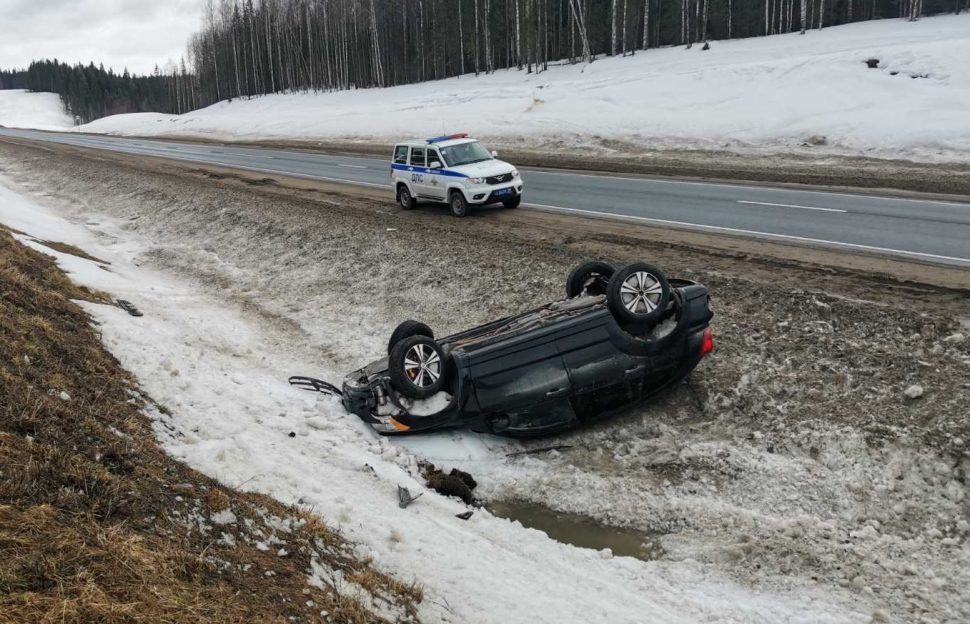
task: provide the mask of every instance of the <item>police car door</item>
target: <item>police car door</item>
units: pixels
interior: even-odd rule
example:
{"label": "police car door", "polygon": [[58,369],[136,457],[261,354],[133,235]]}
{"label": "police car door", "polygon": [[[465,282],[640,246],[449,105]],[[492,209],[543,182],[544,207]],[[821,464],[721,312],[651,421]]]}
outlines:
{"label": "police car door", "polygon": [[428,174],[426,155],[427,148],[423,147],[412,147],[410,157],[409,168],[410,182],[416,196],[420,198],[433,198],[434,196],[430,194],[431,187]]}
{"label": "police car door", "polygon": [[[428,168],[425,177],[425,181],[428,186],[427,192],[430,197],[443,200],[445,197],[445,176],[440,173],[444,165],[440,155],[436,148],[427,148],[427,164]],[[432,164],[438,164],[438,167],[432,169]]]}

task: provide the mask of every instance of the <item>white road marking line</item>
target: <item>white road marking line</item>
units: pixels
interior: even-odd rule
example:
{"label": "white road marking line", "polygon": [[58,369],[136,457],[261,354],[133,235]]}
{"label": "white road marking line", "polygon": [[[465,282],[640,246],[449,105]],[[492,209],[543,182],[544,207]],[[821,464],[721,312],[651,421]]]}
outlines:
{"label": "white road marking line", "polygon": [[367,169],[370,167],[364,166],[339,163],[338,162],[338,166],[343,167],[361,169]]}
{"label": "white road marking line", "polygon": [[817,207],[799,205],[776,203],[740,200],[736,200],[736,203],[742,204],[753,205],[794,208],[839,213],[847,213],[847,210]]}
{"label": "white road marking line", "polygon": [[595,217],[628,221],[680,226],[689,229],[733,233],[758,236],[763,238],[787,240],[812,243],[899,255],[961,263],[970,265],[970,258],[963,258],[865,245],[805,237],[718,226],[706,225],[654,218],[608,213],[540,204],[523,204],[524,207],[530,207],[553,212],[568,212],[589,215]]}
{"label": "white road marking line", "polygon": [[579,177],[588,177],[649,183],[686,185],[725,188],[743,190],[770,191],[817,194],[828,196],[834,196],[880,200],[909,202],[928,203],[970,208],[970,203],[963,202],[901,197],[885,195],[870,195],[859,193],[846,193],[779,186],[758,186],[684,180],[665,179],[646,176],[640,177],[621,176],[595,173],[567,172],[559,172],[540,168],[518,167],[522,171],[547,175]]}

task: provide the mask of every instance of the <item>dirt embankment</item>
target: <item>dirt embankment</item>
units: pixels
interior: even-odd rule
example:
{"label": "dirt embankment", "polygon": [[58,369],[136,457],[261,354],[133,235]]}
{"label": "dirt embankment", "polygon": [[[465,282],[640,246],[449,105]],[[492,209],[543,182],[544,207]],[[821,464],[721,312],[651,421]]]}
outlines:
{"label": "dirt embankment", "polygon": [[[55,265],[53,259],[15,241],[10,231],[0,226],[0,562],[0,622],[213,622],[385,622],[390,615],[413,616],[422,591],[380,573],[355,555],[351,545],[313,516],[260,495],[240,493],[178,463],[161,451],[144,410],[165,409],[140,392],[135,382],[103,348],[88,316],[72,300],[110,304],[103,295],[74,286]],[[364,596],[341,594],[340,588],[308,584],[312,560],[359,585]],[[58,251],[83,255],[81,251],[58,244]]]}
{"label": "dirt embankment", "polygon": [[420,319],[444,335],[560,296],[568,269],[586,258],[620,263],[647,258],[675,275],[704,282],[712,291],[718,351],[697,370],[690,385],[677,388],[657,404],[560,438],[574,448],[523,462],[514,479],[486,475],[479,479],[482,496],[524,499],[661,535],[672,579],[681,565],[711,566],[745,583],[790,591],[837,590],[872,608],[875,621],[966,621],[970,560],[970,487],[970,301],[965,290],[896,280],[863,271],[829,268],[800,259],[781,262],[743,249],[717,249],[686,241],[672,242],[657,229],[606,230],[578,220],[537,221],[525,214],[488,212],[460,221],[433,207],[405,213],[389,202],[327,194],[314,187],[297,190],[151,165],[121,166],[114,160],[0,146],[7,173],[26,184],[43,182],[46,193],[90,206],[77,212],[109,215],[155,245],[143,260],[217,290],[228,300],[292,335],[287,347],[314,355],[328,370],[347,370],[381,353],[393,325],[406,318]]}

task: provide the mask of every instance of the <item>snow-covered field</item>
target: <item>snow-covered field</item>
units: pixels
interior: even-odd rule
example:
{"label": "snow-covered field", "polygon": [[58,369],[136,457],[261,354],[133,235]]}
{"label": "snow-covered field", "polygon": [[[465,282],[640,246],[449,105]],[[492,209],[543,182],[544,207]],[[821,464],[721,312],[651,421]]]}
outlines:
{"label": "snow-covered field", "polygon": [[35,93],[22,90],[0,90],[0,125],[12,128],[32,128],[44,130],[64,130],[73,127],[73,120],[65,111],[59,96],[52,93]]}
{"label": "snow-covered field", "polygon": [[[869,623],[874,615],[870,602],[821,584],[796,584],[796,591],[745,586],[694,559],[648,562],[565,545],[480,509],[466,522],[454,517],[466,508],[458,502],[427,491],[416,477],[415,454],[423,445],[394,444],[377,437],[356,418],[345,414],[336,402],[290,388],[284,381],[289,372],[314,372],[326,378],[338,379],[339,370],[321,370],[305,335],[281,329],[278,316],[239,308],[219,289],[206,288],[175,273],[149,268],[160,249],[133,228],[134,221],[100,213],[84,199],[51,196],[42,188],[32,187],[32,199],[10,189],[11,180],[0,179],[0,221],[27,234],[19,239],[52,255],[76,282],[137,302],[146,315],[135,319],[115,307],[82,303],[98,323],[106,345],[138,378],[144,389],[171,412],[153,414],[158,434],[172,454],[227,484],[269,493],[286,502],[306,505],[340,528],[382,567],[404,580],[415,579],[426,587],[423,618],[427,622],[619,622]],[[457,458],[488,458],[492,447],[505,443],[488,438],[443,436],[423,450],[440,455],[450,451]],[[518,474],[537,485],[558,470],[537,457],[509,464],[500,453],[481,463],[507,476]],[[343,319],[325,317],[320,328],[345,326],[340,341],[368,342],[367,329]],[[41,239],[73,243],[109,265],[82,259],[43,247]],[[402,485],[425,495],[405,511],[397,507],[396,486]],[[600,496],[592,489],[588,501]]]}
{"label": "snow-covered field", "polygon": [[[970,69],[970,14],[926,18],[914,23],[896,19],[856,23],[807,33],[713,42],[710,49],[675,47],[652,50],[629,58],[601,59],[590,65],[555,66],[537,76],[513,70],[379,90],[371,89],[321,94],[288,94],[225,102],[182,116],[143,114],[109,117],[84,126],[83,131],[127,135],[195,137],[222,140],[334,140],[377,141],[468,131],[498,146],[626,154],[665,149],[694,149],[855,155],[933,161],[970,161]],[[879,59],[878,69],[867,69],[867,59]]]}

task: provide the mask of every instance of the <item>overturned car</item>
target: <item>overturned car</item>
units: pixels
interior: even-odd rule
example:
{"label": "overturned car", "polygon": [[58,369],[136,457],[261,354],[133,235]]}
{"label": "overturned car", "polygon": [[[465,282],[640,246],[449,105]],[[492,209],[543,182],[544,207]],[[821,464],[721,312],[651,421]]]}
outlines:
{"label": "overturned car", "polygon": [[290,379],[293,384],[341,395],[344,406],[384,435],[410,434],[463,426],[476,431],[516,437],[542,436],[606,417],[652,397],[686,377],[714,347],[708,291],[703,285],[684,279],[668,279],[659,268],[638,262],[617,270],[603,262],[590,262],[575,268],[567,278],[565,299],[438,340],[426,324],[406,320],[394,331],[388,345],[388,356],[346,376],[341,390],[304,376]]}

